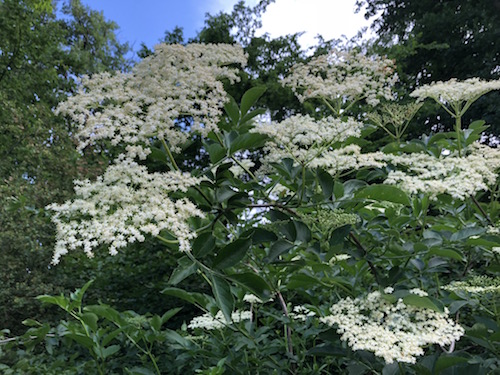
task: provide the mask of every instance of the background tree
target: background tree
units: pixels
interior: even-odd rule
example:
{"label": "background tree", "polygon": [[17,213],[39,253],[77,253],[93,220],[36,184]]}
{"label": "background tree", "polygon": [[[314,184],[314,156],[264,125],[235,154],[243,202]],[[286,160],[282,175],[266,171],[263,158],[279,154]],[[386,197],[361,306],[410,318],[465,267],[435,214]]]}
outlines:
{"label": "background tree", "polygon": [[58,19],[50,0],[2,0],[0,4],[0,145],[0,262],[2,266],[0,270],[0,319],[3,328],[19,329],[22,320],[31,315],[38,316],[41,312],[39,306],[32,298],[41,292],[55,292],[66,283],[72,283],[70,278],[65,279],[60,270],[49,270],[50,256],[53,246],[53,229],[44,212],[44,206],[53,201],[61,201],[68,198],[72,191],[72,180],[78,176],[91,175],[97,165],[79,163],[70,135],[72,130],[67,123],[52,112],[56,105],[75,89],[75,78],[82,74],[90,74],[104,70],[125,69],[129,66],[123,54],[128,51],[128,46],[117,41],[115,33],[117,24],[105,20],[102,14],[92,11],[76,0],[66,3],[62,9],[68,18]]}
{"label": "background tree", "polygon": [[[399,74],[404,85],[411,91],[419,86],[435,81],[445,81],[452,78],[462,80],[473,77],[477,77],[488,80],[500,78],[500,72],[500,4],[499,0],[485,0],[481,1],[463,0],[420,1],[414,0],[393,1],[389,0],[357,0],[358,9],[366,5],[365,18],[377,16],[372,26],[378,38],[374,45],[383,46],[379,51],[397,60]],[[473,119],[481,118],[491,125],[490,131],[494,134],[500,134],[500,111],[497,104],[500,96],[497,92],[482,98],[468,114],[465,123]],[[442,124],[450,126],[445,117],[438,114],[437,117],[427,119],[433,124]],[[423,114],[432,112],[424,110]]]}

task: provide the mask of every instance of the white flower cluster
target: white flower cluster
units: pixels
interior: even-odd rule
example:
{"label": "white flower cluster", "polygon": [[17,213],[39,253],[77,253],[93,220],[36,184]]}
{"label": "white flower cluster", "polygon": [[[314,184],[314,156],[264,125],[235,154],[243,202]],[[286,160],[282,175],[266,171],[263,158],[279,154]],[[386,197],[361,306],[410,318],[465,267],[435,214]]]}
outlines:
{"label": "white flower cluster", "polygon": [[365,296],[354,299],[348,298],[341,300],[330,308],[331,315],[321,318],[320,321],[331,326],[338,325],[337,331],[353,350],[363,350],[372,351],[377,356],[384,358],[386,363],[400,362],[415,363],[416,357],[424,354],[422,347],[430,344],[449,345],[460,339],[465,330],[447,317],[448,311],[442,314],[432,310],[406,305],[400,298],[394,305],[383,299],[380,292],[376,291]]}
{"label": "white flower cluster", "polygon": [[340,100],[344,102],[354,102],[364,98],[372,106],[377,105],[382,97],[388,100],[393,100],[392,88],[397,80],[397,76],[394,72],[395,68],[394,61],[376,56],[367,56],[355,51],[348,52],[335,50],[328,54],[315,57],[306,64],[296,64],[292,69],[292,73],[284,79],[283,83],[291,88],[301,102],[311,98],[322,98],[335,101]]}
{"label": "white flower cluster", "polygon": [[445,82],[440,81],[431,83],[431,84],[422,86],[411,93],[410,96],[418,98],[420,100],[427,98],[431,98],[443,105],[447,105],[453,108],[460,108],[465,102],[473,102],[483,95],[491,91],[500,89],[500,80],[489,81],[485,81],[478,78],[473,78],[463,81],[459,81],[455,78]]}
{"label": "white flower cluster", "polygon": [[319,167],[324,168],[327,172],[333,176],[345,171],[357,170],[363,168],[379,168],[385,166],[384,154],[380,152],[370,153],[362,153],[360,148],[357,144],[352,144],[341,148],[332,150],[328,150],[324,152],[316,158],[310,163],[310,167],[313,168]]}
{"label": "white flower cluster", "polygon": [[[138,63],[130,73],[98,74],[83,79],[78,94],[59,105],[56,112],[69,116],[77,126],[76,136],[79,141],[79,150],[101,139],[108,139],[115,145],[120,143],[131,144],[140,144],[147,141],[154,136],[165,139],[174,151],[179,151],[178,147],[188,139],[189,134],[186,130],[198,131],[205,135],[216,128],[227,95],[219,78],[228,78],[231,82],[239,80],[235,70],[227,66],[232,63],[246,64],[246,57],[241,47],[234,45],[213,45],[191,44],[186,46],[161,44],[155,47],[155,53]],[[182,131],[179,126],[179,119],[182,115],[190,117],[193,121]]]}
{"label": "white flower cluster", "polygon": [[[221,310],[214,316],[209,313],[206,313],[200,316],[193,318],[188,325],[188,328],[193,329],[199,328],[207,330],[220,329],[228,326],[231,322],[227,322]],[[241,311],[237,310],[231,314],[231,318],[232,322],[236,323],[243,321],[252,319],[252,315],[251,311]]]}
{"label": "white flower cluster", "polygon": [[500,293],[500,277],[493,278],[485,275],[480,276],[472,276],[469,280],[463,281],[454,281],[447,285],[442,287],[442,289],[452,292],[460,291],[464,291],[470,293],[478,294],[493,293]]}
{"label": "white flower cluster", "polygon": [[421,193],[428,193],[433,199],[439,194],[448,194],[455,198],[462,200],[482,190],[488,190],[488,187],[494,185],[498,177],[498,171],[500,167],[500,150],[483,145],[476,142],[469,147],[469,154],[461,157],[456,155],[442,156],[438,158],[428,154],[416,153],[399,155],[389,154],[382,154],[382,159],[389,163],[401,169],[391,171],[383,183],[397,185],[402,189],[412,194]]}
{"label": "white flower cluster", "polygon": [[290,318],[291,318],[295,320],[305,321],[308,319],[307,318],[316,316],[316,313],[312,311],[306,307],[301,305],[296,305],[298,306],[294,306],[292,310],[289,314]]}
{"label": "white flower cluster", "polygon": [[344,141],[350,137],[359,137],[363,124],[351,118],[344,121],[333,117],[329,117],[319,120],[315,120],[307,115],[295,115],[279,123],[262,123],[255,127],[252,131],[270,136],[270,141],[266,144],[265,149],[268,153],[263,160],[268,163],[278,162],[285,158],[291,158],[298,164],[305,165],[309,163],[334,143]]}
{"label": "white flower cluster", "polygon": [[63,204],[52,204],[47,208],[55,212],[52,218],[57,230],[57,239],[53,260],[54,265],[58,263],[61,256],[76,248],[82,248],[90,258],[93,254],[93,249],[102,244],[109,244],[109,251],[113,256],[118,249],[136,241],[143,242],[145,233],[155,236],[162,230],[167,230],[177,238],[180,251],[190,251],[190,240],[196,236],[189,228],[186,220],[191,217],[203,217],[203,213],[191,202],[185,198],[174,201],[168,197],[168,193],[176,191],[186,192],[189,187],[200,183],[200,179],[178,172],[156,173],[148,173],[147,168],[128,159],[108,167],[104,175],[93,181],[75,181],[76,198]]}

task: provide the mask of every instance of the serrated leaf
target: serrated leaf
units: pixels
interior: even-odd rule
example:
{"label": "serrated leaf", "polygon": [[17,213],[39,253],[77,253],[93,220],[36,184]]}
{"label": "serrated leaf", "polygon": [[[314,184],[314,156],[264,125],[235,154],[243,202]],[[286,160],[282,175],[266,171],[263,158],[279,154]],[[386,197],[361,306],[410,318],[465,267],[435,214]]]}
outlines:
{"label": "serrated leaf", "polygon": [[94,344],[93,340],[85,335],[83,335],[75,333],[66,333],[64,336],[69,338],[75,341],[86,348],[90,350],[93,348]]}
{"label": "serrated leaf", "polygon": [[294,244],[289,241],[283,240],[278,240],[277,242],[273,243],[269,251],[269,256],[268,254],[267,260],[268,262],[272,262],[280,255],[288,251],[294,247]]}
{"label": "serrated leaf", "polygon": [[223,248],[219,251],[217,256],[214,261],[213,267],[217,269],[222,269],[234,266],[238,263],[244,258],[252,243],[251,238],[241,238],[234,241]]}
{"label": "serrated leaf", "polygon": [[161,293],[179,298],[195,305],[198,305],[204,308],[211,302],[210,297],[204,294],[199,293],[195,292],[188,292],[182,289],[173,287],[169,287],[162,290]]}
{"label": "serrated leaf", "polygon": [[291,276],[288,283],[287,284],[287,288],[292,289],[290,290],[297,289],[307,289],[316,286],[320,284],[319,280],[311,276],[305,274],[299,273],[300,274],[295,274]]}
{"label": "serrated leaf", "polygon": [[84,323],[90,327],[93,331],[97,331],[97,325],[98,317],[96,314],[89,312],[85,312],[80,317]]}
{"label": "serrated leaf", "polygon": [[269,298],[271,288],[263,278],[254,273],[246,272],[248,273],[241,273],[230,275],[229,278],[244,287],[263,300]]}
{"label": "serrated leaf", "polygon": [[213,252],[215,248],[215,239],[211,232],[206,232],[197,236],[193,243],[192,248],[194,253],[196,257],[203,257]]}
{"label": "serrated leaf", "polygon": [[42,296],[37,296],[36,298],[43,303],[50,304],[54,304],[58,306],[66,311],[69,311],[69,300],[64,296],[58,296],[40,295]]}
{"label": "serrated leaf", "polygon": [[253,232],[252,236],[251,236],[253,244],[257,244],[265,242],[269,242],[276,241],[277,237],[275,233],[264,229],[262,228],[256,228]]}
{"label": "serrated leaf", "polygon": [[222,312],[227,322],[232,322],[231,315],[234,308],[234,299],[230,289],[230,286],[226,280],[216,275],[211,276],[212,285],[212,289],[216,303],[219,308]]}
{"label": "serrated leaf", "polygon": [[456,251],[451,249],[431,248],[431,249],[428,254],[454,259],[461,261],[464,261],[464,257],[460,253]]}
{"label": "serrated leaf", "polygon": [[452,234],[450,238],[450,241],[460,241],[468,238],[472,236],[478,235],[484,233],[485,229],[481,227],[466,227]]}
{"label": "serrated leaf", "polygon": [[198,268],[196,264],[191,261],[188,257],[183,257],[177,262],[179,263],[172,273],[167,283],[171,285],[176,285],[191,275],[195,273]]}
{"label": "serrated leaf", "polygon": [[118,345],[112,345],[108,347],[107,347],[102,350],[102,355],[104,359],[114,354],[120,350],[120,346]]}
{"label": "serrated leaf", "polygon": [[248,111],[258,100],[264,93],[266,91],[266,87],[264,86],[258,86],[260,87],[255,87],[251,88],[244,93],[241,100],[241,113],[243,117]]}
{"label": "serrated leaf", "polygon": [[257,133],[245,133],[240,135],[231,142],[230,151],[231,154],[241,150],[253,149],[262,147],[269,138],[265,135]]}
{"label": "serrated leaf", "polygon": [[356,198],[365,198],[380,201],[387,201],[402,204],[407,206],[411,206],[411,202],[407,194],[402,190],[395,186],[387,185],[370,185],[356,192]]}
{"label": "serrated leaf", "polygon": [[226,113],[231,120],[231,121],[233,125],[237,125],[240,118],[240,111],[238,106],[236,102],[232,96],[228,95],[229,97],[229,101],[225,103],[224,108]]}
{"label": "serrated leaf", "polygon": [[255,117],[266,113],[266,110],[263,108],[259,108],[246,113],[240,120],[240,125],[244,125],[245,124],[250,120]]}
{"label": "serrated leaf", "polygon": [[431,300],[428,297],[420,296],[413,294],[408,294],[407,296],[403,297],[403,301],[405,304],[417,307],[425,308],[433,310],[437,312],[442,312],[436,304]]}
{"label": "serrated leaf", "polygon": [[180,311],[182,310],[182,306],[178,308],[170,309],[161,316],[161,323],[162,325],[172,318],[174,316]]}
{"label": "serrated leaf", "polygon": [[434,369],[434,374],[438,374],[443,370],[461,363],[467,363],[468,361],[466,358],[457,356],[449,356],[441,355],[436,362]]}
{"label": "serrated leaf", "polygon": [[207,146],[206,146],[211,162],[214,164],[218,162],[226,156],[226,150],[220,144],[216,143],[213,143]]}
{"label": "serrated leaf", "polygon": [[323,194],[324,198],[331,198],[333,192],[334,186],[334,181],[330,174],[323,170],[318,170],[317,175]]}

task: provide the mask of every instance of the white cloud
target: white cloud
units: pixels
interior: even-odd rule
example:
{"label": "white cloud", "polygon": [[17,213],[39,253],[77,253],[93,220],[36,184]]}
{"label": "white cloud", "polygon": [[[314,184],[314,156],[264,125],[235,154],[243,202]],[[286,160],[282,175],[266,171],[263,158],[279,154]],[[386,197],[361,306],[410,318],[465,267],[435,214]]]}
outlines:
{"label": "white cloud", "polygon": [[[343,35],[350,38],[356,35],[361,28],[369,26],[371,22],[364,19],[362,12],[355,14],[355,0],[277,0],[267,8],[262,17],[263,26],[259,34],[268,33],[272,38],[300,32],[305,32],[299,40],[303,47],[307,48],[316,44],[315,38],[318,34],[327,40],[339,38]],[[212,0],[210,13],[215,14],[221,11],[230,12],[239,0]],[[255,6],[260,0],[246,0],[246,5]]]}
{"label": "white cloud", "polygon": [[326,40],[340,38],[343,34],[349,38],[355,36],[362,27],[369,26],[370,22],[364,19],[362,12],[355,14],[355,0],[278,0],[269,6],[262,19],[263,23],[263,31],[269,33],[271,37],[275,37],[304,31],[305,33],[299,40],[303,47],[308,47],[316,44],[315,36],[319,34]]}

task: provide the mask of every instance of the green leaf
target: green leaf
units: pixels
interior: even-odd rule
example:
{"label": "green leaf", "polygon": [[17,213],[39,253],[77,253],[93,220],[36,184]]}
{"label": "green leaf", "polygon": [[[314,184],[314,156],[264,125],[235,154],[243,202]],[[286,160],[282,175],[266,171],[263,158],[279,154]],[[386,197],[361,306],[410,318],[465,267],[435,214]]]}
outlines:
{"label": "green leaf", "polygon": [[93,313],[100,317],[102,317],[116,324],[121,325],[125,323],[119,312],[111,307],[103,304],[97,305],[90,305],[85,307],[84,311]]}
{"label": "green leaf", "polygon": [[217,305],[222,312],[227,322],[232,322],[231,316],[234,308],[234,300],[233,296],[231,292],[229,283],[224,279],[215,275],[211,275],[212,285],[212,289]]}
{"label": "green leaf", "polygon": [[320,284],[319,280],[311,276],[301,273],[299,274],[295,274],[291,276],[289,281],[286,286],[290,289],[308,289],[319,285]]}
{"label": "green leaf", "polygon": [[267,111],[263,108],[259,108],[249,112],[241,118],[240,123],[240,125],[243,125],[253,118],[259,115],[265,114],[266,112]]}
{"label": "green leaf", "polygon": [[194,253],[196,257],[203,257],[213,252],[215,248],[215,239],[211,232],[206,232],[197,236],[193,243],[192,248]]}
{"label": "green leaf", "polygon": [[163,163],[168,164],[168,157],[166,153],[162,150],[158,148],[154,147],[150,147],[151,152],[148,157],[151,159],[155,161],[159,161]]}
{"label": "green leaf", "polygon": [[240,135],[232,141],[230,148],[230,153],[232,154],[240,150],[254,149],[262,147],[269,138],[265,135],[257,133],[245,133]]}
{"label": "green leaf", "polygon": [[277,237],[275,233],[264,229],[262,228],[256,228],[253,232],[252,236],[251,236],[253,245],[254,244],[259,244],[265,242],[269,242],[276,241]]}
{"label": "green leaf", "polygon": [[114,354],[120,350],[120,346],[118,345],[112,345],[108,347],[103,349],[102,351],[102,355],[104,359]]}
{"label": "green leaf", "polygon": [[222,269],[234,266],[238,263],[244,258],[252,243],[251,238],[241,238],[234,241],[223,248],[219,252],[217,256],[214,261],[213,267],[217,269]]}
{"label": "green leaf", "polygon": [[167,329],[166,329],[164,333],[165,337],[172,342],[175,342],[179,344],[183,347],[185,348],[189,348],[191,343],[186,339],[173,330]]}
{"label": "green leaf", "polygon": [[425,308],[433,310],[437,312],[442,312],[440,308],[430,299],[427,297],[420,296],[413,294],[408,294],[407,296],[403,297],[403,301],[405,304],[417,307]]}
{"label": "green leaf", "polygon": [[265,86],[261,86],[259,87],[255,87],[251,88],[244,93],[241,100],[241,113],[243,117],[248,111],[258,100],[264,93],[266,91],[266,87]]}
{"label": "green leaf", "polygon": [[371,199],[379,201],[387,201],[402,204],[407,206],[411,206],[410,200],[407,194],[402,190],[395,186],[387,185],[370,185],[356,192],[356,198],[364,198]]}
{"label": "green leaf", "polygon": [[164,313],[161,318],[161,323],[162,325],[172,318],[174,316],[180,311],[182,310],[182,307],[177,308],[171,309]]}
{"label": "green leaf", "polygon": [[333,192],[334,186],[334,181],[330,174],[325,171],[320,169],[317,173],[318,180],[321,186],[322,192],[323,192],[323,196],[328,199],[331,198]]}
{"label": "green leaf", "polygon": [[176,285],[191,275],[195,273],[198,268],[196,264],[191,261],[187,256],[178,259],[178,266],[174,270],[171,275],[167,283],[171,285]]}
{"label": "green leaf", "polygon": [[75,341],[79,344],[90,350],[94,347],[94,343],[92,339],[85,335],[80,334],[76,333],[66,333],[64,336],[69,338]]}
{"label": "green leaf", "polygon": [[245,273],[240,273],[234,274],[229,276],[229,280],[230,279],[241,285],[263,300],[268,299],[270,294],[271,289],[265,280],[261,277],[254,273],[247,272]]}
{"label": "green leaf", "polygon": [[452,234],[450,238],[450,241],[460,241],[468,238],[472,236],[478,235],[484,233],[485,229],[481,227],[466,227]]}
{"label": "green leaf", "polygon": [[278,240],[277,242],[273,243],[271,247],[270,246],[269,254],[266,260],[268,262],[272,262],[280,255],[288,251],[294,247],[294,244],[289,241],[283,240]]}
{"label": "green leaf", "polygon": [[123,330],[123,328],[119,328],[111,332],[104,337],[102,341],[102,345],[105,346],[107,345],[120,334]]}
{"label": "green leaf", "polygon": [[36,298],[43,303],[49,304],[53,304],[58,306],[64,310],[69,312],[69,308],[70,302],[64,295],[58,296],[40,295],[42,296],[37,296]]}
{"label": "green leaf", "polygon": [[434,369],[434,374],[438,374],[445,369],[456,365],[462,363],[467,363],[468,361],[466,358],[457,356],[451,356],[441,355],[436,362]]}
{"label": "green leaf", "polygon": [[129,369],[125,368],[126,374],[131,375],[156,375],[154,372],[146,368],[142,367],[135,367],[131,369]]}
{"label": "green leaf", "polygon": [[217,202],[222,203],[239,193],[230,188],[229,186],[223,186],[216,190],[216,198]]}
{"label": "green leaf", "polygon": [[173,287],[167,287],[161,291],[161,293],[179,298],[184,300],[195,305],[198,305],[204,308],[210,304],[211,297],[207,296],[207,295],[195,292],[188,292],[182,289]]}
{"label": "green leaf", "polygon": [[457,251],[450,249],[432,248],[429,252],[429,254],[438,256],[443,257],[455,259],[460,261],[464,261],[464,257]]}
{"label": "green leaf", "polygon": [[80,317],[84,323],[90,327],[93,331],[97,331],[97,325],[98,317],[96,314],[89,312],[85,312]]}
{"label": "green leaf", "polygon": [[240,111],[237,104],[235,100],[232,96],[228,95],[229,97],[229,101],[225,103],[224,108],[226,113],[231,120],[231,121],[233,125],[237,125],[239,121],[240,117]]}
{"label": "green leaf", "polygon": [[206,147],[210,157],[211,162],[214,164],[218,162],[226,156],[226,149],[219,144],[217,143],[212,143]]}

